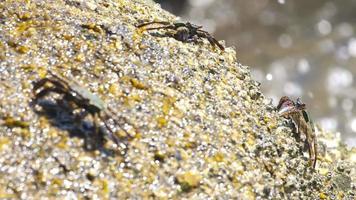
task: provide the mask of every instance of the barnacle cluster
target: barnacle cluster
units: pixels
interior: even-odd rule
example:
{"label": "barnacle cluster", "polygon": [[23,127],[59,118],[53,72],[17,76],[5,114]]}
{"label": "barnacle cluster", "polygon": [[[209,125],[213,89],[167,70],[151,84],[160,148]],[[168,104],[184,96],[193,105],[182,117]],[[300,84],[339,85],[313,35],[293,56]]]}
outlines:
{"label": "barnacle cluster", "polygon": [[[210,48],[208,41],[201,43],[184,43],[169,37],[159,38],[137,30],[135,26],[145,21],[177,21],[176,17],[164,11],[154,2],[143,0],[76,0],[54,1],[29,0],[25,1],[0,1],[0,198],[36,199],[40,197],[57,198],[143,199],[152,198],[172,199],[176,198],[205,199],[213,198],[226,199],[300,199],[355,198],[355,151],[347,151],[331,136],[317,131],[320,145],[318,165],[315,170],[308,167],[308,156],[303,154],[303,143],[296,141],[290,128],[286,126],[283,119],[275,112],[274,107],[260,92],[259,84],[251,79],[249,68],[238,63],[234,49],[226,47],[225,52]],[[127,132],[116,132],[118,138],[131,138],[124,143],[129,147],[125,154],[116,153],[117,145],[108,140],[102,148],[90,151],[83,149],[84,140],[74,122],[66,119],[72,115],[59,106],[49,107],[46,115],[36,113],[31,106],[33,83],[46,77],[48,71],[74,80],[104,101],[117,118],[124,117],[137,128],[131,130],[124,121],[120,124]],[[48,96],[49,105],[54,102]]]}

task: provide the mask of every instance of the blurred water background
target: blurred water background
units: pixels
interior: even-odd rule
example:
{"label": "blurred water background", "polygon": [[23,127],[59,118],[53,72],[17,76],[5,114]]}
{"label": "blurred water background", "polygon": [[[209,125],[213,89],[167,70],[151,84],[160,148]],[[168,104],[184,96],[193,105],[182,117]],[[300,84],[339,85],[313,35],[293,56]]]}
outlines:
{"label": "blurred water background", "polygon": [[251,67],[252,75],[254,79],[262,83],[263,92],[276,105],[280,97],[286,95],[294,98],[301,97],[315,121],[323,128],[339,134],[348,146],[356,147],[356,86],[355,82],[356,66],[356,0],[340,1],[310,0],[194,0],[156,0],[167,10],[181,17],[183,21],[189,21],[195,24],[202,25],[219,40],[225,40],[227,45],[236,47],[238,60],[243,64]]}

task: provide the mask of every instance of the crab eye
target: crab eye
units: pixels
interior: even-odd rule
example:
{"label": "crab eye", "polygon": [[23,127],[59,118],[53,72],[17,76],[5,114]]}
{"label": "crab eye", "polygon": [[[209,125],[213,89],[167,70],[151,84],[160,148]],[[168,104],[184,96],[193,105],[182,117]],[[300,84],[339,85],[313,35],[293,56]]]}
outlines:
{"label": "crab eye", "polygon": [[294,106],[293,102],[291,101],[286,101],[283,106],[284,107],[289,107]]}

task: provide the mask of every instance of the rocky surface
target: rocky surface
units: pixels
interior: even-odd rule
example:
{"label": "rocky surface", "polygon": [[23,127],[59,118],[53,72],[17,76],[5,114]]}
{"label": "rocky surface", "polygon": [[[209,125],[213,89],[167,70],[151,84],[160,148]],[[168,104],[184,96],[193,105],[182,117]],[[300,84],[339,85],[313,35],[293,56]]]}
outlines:
{"label": "rocky surface", "polygon": [[[286,121],[278,116],[273,105],[261,94],[258,82],[251,80],[249,68],[238,63],[234,49],[229,47],[225,51],[212,47],[205,38],[196,43],[183,43],[169,37],[157,37],[135,27],[140,23],[154,20],[175,21],[176,17],[162,10],[157,4],[143,0],[93,1],[1,1],[0,6],[0,187],[0,198],[12,198],[33,199],[43,198],[136,199],[156,198],[161,199],[268,199],[355,199],[356,155],[355,149],[348,151],[334,135],[318,130],[319,157],[315,171],[308,164],[308,155],[303,140],[298,140]],[[40,99],[38,103],[33,103],[33,83],[48,76],[48,71],[75,82],[100,98],[113,113],[101,123],[108,122],[123,143],[116,146],[108,137],[94,149],[86,149],[85,141],[95,134],[93,117],[89,116],[78,119],[78,114],[61,95],[52,93]],[[113,118],[125,119],[113,124]],[[100,133],[109,133],[102,125]]]}

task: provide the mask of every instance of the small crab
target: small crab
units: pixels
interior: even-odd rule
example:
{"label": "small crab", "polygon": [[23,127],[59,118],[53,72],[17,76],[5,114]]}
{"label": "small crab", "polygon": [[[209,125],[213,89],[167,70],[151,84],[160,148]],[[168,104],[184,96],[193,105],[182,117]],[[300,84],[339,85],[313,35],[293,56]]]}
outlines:
{"label": "small crab", "polygon": [[175,32],[174,33],[168,32],[167,32],[163,35],[175,38],[177,40],[184,42],[197,42],[198,37],[199,38],[206,38],[212,46],[217,46],[222,50],[226,49],[219,42],[207,32],[203,30],[201,30],[203,26],[199,26],[192,24],[189,22],[183,23],[185,22],[173,22],[175,23],[164,21],[152,21],[154,22],[149,22],[141,24],[136,27],[141,28],[151,25],[156,24],[162,25],[164,26],[155,27],[145,28],[146,31],[162,29],[174,30]]}
{"label": "small crab", "polygon": [[312,165],[314,169],[316,165],[317,155],[317,145],[315,133],[314,126],[306,110],[306,108],[305,104],[301,102],[299,98],[298,98],[296,102],[293,102],[289,97],[285,96],[283,96],[280,100],[278,105],[277,108],[279,115],[283,117],[290,118],[294,124],[297,133],[300,134],[304,134],[306,137],[306,142],[308,146],[309,150],[309,155],[311,163],[311,165]]}
{"label": "small crab", "polygon": [[[101,134],[103,134],[99,126],[101,121],[103,123],[107,131],[104,132],[108,134],[110,139],[120,146],[119,138],[115,134],[114,130],[112,128],[107,122],[110,118],[115,124],[119,124],[117,120],[113,118],[113,112],[108,108],[106,106],[102,100],[77,83],[69,80],[65,78],[48,71],[49,76],[38,81],[34,83],[33,92],[35,97],[34,99],[34,103],[37,103],[39,99],[43,98],[50,93],[55,93],[63,95],[62,99],[71,104],[76,106],[73,110],[78,109],[82,109],[85,111],[85,115],[90,114],[93,119],[93,123],[95,134],[94,139],[103,138]],[[127,121],[124,122],[127,123]]]}

